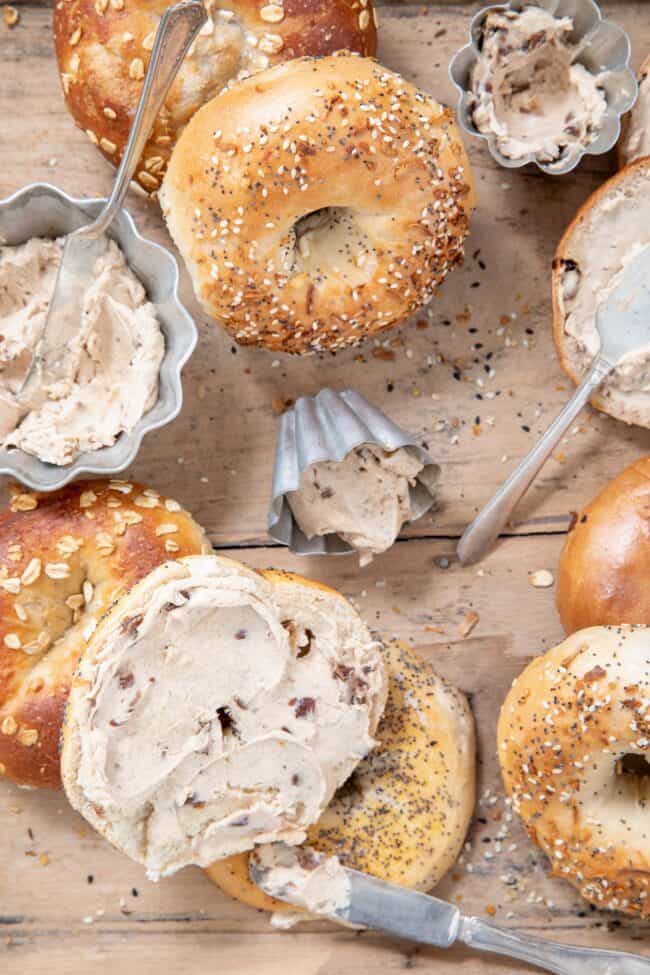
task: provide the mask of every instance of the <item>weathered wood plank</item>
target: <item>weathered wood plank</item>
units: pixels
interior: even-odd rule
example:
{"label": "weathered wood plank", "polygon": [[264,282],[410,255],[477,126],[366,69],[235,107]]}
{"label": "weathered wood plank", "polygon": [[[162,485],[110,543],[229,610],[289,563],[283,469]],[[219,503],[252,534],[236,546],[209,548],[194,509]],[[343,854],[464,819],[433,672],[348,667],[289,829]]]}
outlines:
{"label": "weathered wood plank", "polygon": [[[185,374],[186,405],[180,419],[147,441],[131,473],[175,492],[196,511],[217,545],[263,541],[277,421],[273,403],[316,391],[321,385],[354,386],[408,427],[423,435],[443,467],[442,506],[432,522],[427,518],[407,533],[411,535],[457,535],[567,398],[570,386],[560,373],[550,341],[549,265],[556,241],[577,207],[598,184],[611,164],[611,159],[593,161],[562,182],[531,173],[510,173],[497,169],[481,145],[470,145],[480,197],[465,268],[452,275],[431,307],[429,328],[406,327],[386,340],[395,361],[373,359],[373,345],[332,358],[297,360],[260,351],[237,349],[196,307],[185,272],[181,292],[200,323],[201,347]],[[84,196],[106,193],[112,173],[68,117],[61,98],[52,53],[48,10],[28,7],[17,29],[0,31],[0,193],[5,195],[28,181],[47,180]],[[547,468],[517,515],[521,531],[563,530],[568,510],[579,507],[603,480],[649,447],[649,435],[588,412]],[[454,97],[446,70],[451,53],[465,40],[468,10],[419,5],[382,11],[382,60],[449,102]],[[622,2],[615,9],[621,24],[634,30],[637,61],[650,46],[650,20],[635,16],[636,5]],[[168,242],[158,209],[132,194],[129,204],[143,230],[159,241]]]}

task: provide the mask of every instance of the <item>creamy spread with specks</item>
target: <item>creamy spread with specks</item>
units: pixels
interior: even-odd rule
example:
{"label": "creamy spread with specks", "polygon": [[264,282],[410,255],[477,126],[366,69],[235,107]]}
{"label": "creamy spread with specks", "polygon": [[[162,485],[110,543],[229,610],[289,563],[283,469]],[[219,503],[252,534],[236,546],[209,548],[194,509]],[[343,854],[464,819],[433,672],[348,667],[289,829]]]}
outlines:
{"label": "creamy spread with specks", "polygon": [[[584,375],[600,347],[600,341],[595,322],[596,311],[617,286],[620,276],[631,261],[650,246],[650,174],[642,167],[620,185],[612,185],[605,190],[573,232],[566,256],[561,260],[557,269],[556,297],[564,335],[562,349],[575,375],[580,377]],[[598,397],[606,402],[607,412],[627,422],[650,426],[650,342],[636,353],[625,357],[599,389]]]}
{"label": "creamy spread with specks", "polygon": [[545,9],[530,5],[521,11],[493,10],[487,15],[483,27],[480,55],[471,72],[472,118],[479,132],[493,137],[502,155],[513,160],[536,157],[539,162],[550,163],[564,158],[589,145],[598,135],[606,113],[607,103],[597,77],[575,59],[579,53],[571,40],[573,21],[571,17],[555,17]]}
{"label": "creamy spread with specks", "polygon": [[622,160],[623,164],[628,164],[636,159],[650,155],[650,55],[643,62],[639,78],[638,98],[627,117],[620,145]]}
{"label": "creamy spread with specks", "polygon": [[45,321],[62,253],[63,240],[33,238],[23,245],[0,247],[0,440],[8,447],[17,447],[49,463],[62,466],[71,463],[81,453],[112,445],[121,432],[131,432],[142,416],[154,405],[158,394],[159,371],[164,354],[164,338],[151,303],[147,299],[144,288],[126,263],[123,254],[113,241],[97,263],[94,281],[84,295],[80,330],[73,341],[76,366],[73,377],[53,387],[42,389],[28,402],[19,402],[17,395],[28,372]]}
{"label": "creamy spread with specks", "polygon": [[[336,856],[327,856],[309,847],[294,848],[281,843],[256,848],[250,859],[256,882],[267,895],[290,903],[312,914],[335,918],[343,914],[350,905],[350,883],[345,870]],[[291,923],[301,918],[290,916]]]}
{"label": "creamy spread with specks", "polygon": [[89,681],[83,700],[73,702],[80,750],[77,779],[83,800],[80,809],[93,822],[99,816],[102,831],[129,855],[145,864],[151,877],[167,874],[187,864],[206,866],[216,860],[275,840],[300,843],[341,785],[374,744],[373,735],[383,708],[386,693],[381,649],[351,606],[337,594],[293,582],[271,582],[235,562],[210,556],[196,556],[159,567],[109,617],[93,639],[91,658],[83,657],[80,677]]}
{"label": "creamy spread with specks", "polygon": [[314,464],[303,472],[298,490],[287,493],[287,501],[299,526],[307,538],[335,533],[360,553],[362,565],[370,561],[373,555],[387,550],[394,542],[403,524],[412,518],[409,489],[425,466],[416,456],[404,448],[390,452],[366,443],[349,452],[341,462],[327,461]]}

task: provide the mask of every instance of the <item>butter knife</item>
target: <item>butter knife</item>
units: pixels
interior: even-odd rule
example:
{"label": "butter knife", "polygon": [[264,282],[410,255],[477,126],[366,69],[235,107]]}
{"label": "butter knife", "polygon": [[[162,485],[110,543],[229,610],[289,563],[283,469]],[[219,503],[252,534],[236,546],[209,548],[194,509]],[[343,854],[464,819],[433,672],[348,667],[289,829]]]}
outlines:
{"label": "butter knife", "polygon": [[[350,925],[377,930],[396,937],[441,948],[448,948],[456,942],[461,942],[474,949],[518,959],[558,975],[650,975],[650,958],[619,951],[604,950],[567,945],[515,933],[479,919],[462,915],[458,908],[438,898],[382,881],[360,872],[337,865],[337,875],[345,875],[345,895],[337,901],[336,907],[323,915]],[[274,883],[273,872],[257,861],[254,854],[250,859],[250,878],[266,893],[278,899],[305,906],[300,899],[291,897],[292,885]]]}

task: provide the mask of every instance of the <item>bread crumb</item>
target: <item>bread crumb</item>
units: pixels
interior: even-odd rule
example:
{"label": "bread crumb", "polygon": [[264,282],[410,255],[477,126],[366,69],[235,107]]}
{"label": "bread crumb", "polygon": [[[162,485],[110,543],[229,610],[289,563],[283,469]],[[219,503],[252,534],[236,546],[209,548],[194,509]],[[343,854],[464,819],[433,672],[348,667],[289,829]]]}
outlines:
{"label": "bread crumb", "polygon": [[13,28],[18,24],[20,17],[19,13],[16,7],[9,5],[4,5],[2,9],[4,21],[8,28]]}
{"label": "bread crumb", "polygon": [[553,573],[545,569],[537,570],[529,573],[529,580],[532,586],[536,588],[547,588],[553,585],[554,581],[554,577]]}
{"label": "bread crumb", "polygon": [[462,637],[468,636],[473,630],[478,623],[480,618],[478,613],[474,611],[470,611],[466,615],[463,621],[458,625],[458,631]]}

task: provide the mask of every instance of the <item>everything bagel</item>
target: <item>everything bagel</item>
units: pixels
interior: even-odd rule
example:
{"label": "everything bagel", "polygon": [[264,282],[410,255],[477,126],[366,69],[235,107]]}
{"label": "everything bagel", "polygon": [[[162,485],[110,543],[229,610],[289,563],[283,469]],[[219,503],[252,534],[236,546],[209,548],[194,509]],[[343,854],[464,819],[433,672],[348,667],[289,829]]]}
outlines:
{"label": "everything bagel", "polygon": [[583,897],[598,906],[650,918],[650,831],[647,812],[650,789],[647,760],[650,756],[650,627],[593,627],[578,632],[547,653],[533,660],[514,682],[502,708],[498,728],[499,755],[505,787],[534,842],[549,856],[553,872],[578,887]]}
{"label": "everything bagel", "polygon": [[445,275],[460,262],[474,196],[468,162],[452,113],[399,76],[368,59],[343,55],[316,60],[303,58],[272,68],[234,85],[203,107],[192,119],[176,145],[160,195],[169,230],[190,271],[197,297],[208,314],[219,320],[241,344],[258,344],[277,351],[301,353],[341,349],[400,322],[430,299]]}

